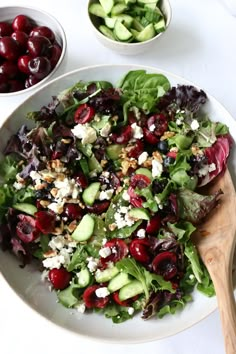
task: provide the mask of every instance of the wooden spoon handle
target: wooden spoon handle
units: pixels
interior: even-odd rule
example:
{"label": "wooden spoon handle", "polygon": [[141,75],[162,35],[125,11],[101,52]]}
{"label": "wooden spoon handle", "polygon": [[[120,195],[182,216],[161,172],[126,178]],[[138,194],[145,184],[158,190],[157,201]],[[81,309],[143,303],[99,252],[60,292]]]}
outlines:
{"label": "wooden spoon handle", "polygon": [[227,253],[225,250],[221,250],[217,248],[213,248],[205,254],[204,260],[213,282],[215,288],[218,304],[224,338],[226,354],[236,354],[236,306],[234,297],[232,277],[232,255],[227,260]]}

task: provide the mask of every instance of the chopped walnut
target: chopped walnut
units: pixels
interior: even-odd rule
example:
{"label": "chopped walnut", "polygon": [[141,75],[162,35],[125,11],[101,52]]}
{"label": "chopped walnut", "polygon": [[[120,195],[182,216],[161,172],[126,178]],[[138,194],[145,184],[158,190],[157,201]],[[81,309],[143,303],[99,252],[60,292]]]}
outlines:
{"label": "chopped walnut", "polygon": [[175,132],[168,131],[164,132],[165,133],[161,136],[160,140],[162,141],[172,137],[175,135]]}
{"label": "chopped walnut", "polygon": [[154,151],[152,154],[153,158],[161,163],[163,162],[162,156],[161,155],[158,151]]}
{"label": "chopped walnut", "polygon": [[100,167],[105,167],[105,165],[106,165],[108,161],[106,160],[101,160],[100,165],[102,166]]}
{"label": "chopped walnut", "polygon": [[129,169],[129,168],[136,169],[138,165],[136,160],[134,159],[130,159],[126,158],[128,159],[124,160],[121,162],[122,170],[123,175],[126,175]]}
{"label": "chopped walnut", "polygon": [[68,226],[67,224],[67,228],[70,233],[71,233],[76,229],[77,225],[77,221],[75,220],[73,220]]}
{"label": "chopped walnut", "polygon": [[148,168],[152,167],[152,161],[153,159],[149,157],[146,159],[147,160],[143,162],[142,166],[146,168]]}
{"label": "chopped walnut", "polygon": [[109,223],[108,227],[110,231],[114,231],[117,227],[118,226],[114,223],[110,224]]}
{"label": "chopped walnut", "polygon": [[52,188],[50,191],[51,195],[54,197],[56,197],[58,193],[58,189],[56,188]]}
{"label": "chopped walnut", "polygon": [[50,250],[44,253],[43,254],[44,257],[47,258],[53,257],[57,255],[57,252],[54,250]]}
{"label": "chopped walnut", "polygon": [[195,156],[198,155],[203,155],[203,151],[196,145],[193,144],[191,147],[191,150],[194,156],[195,154]]}
{"label": "chopped walnut", "polygon": [[47,183],[43,183],[35,185],[35,188],[34,186],[35,190],[41,190],[47,188]]}
{"label": "chopped walnut", "polygon": [[42,207],[46,208],[50,203],[51,202],[46,200],[42,200],[39,202]]}
{"label": "chopped walnut", "polygon": [[63,233],[64,229],[64,223],[65,222],[61,221],[60,225],[53,230],[53,232],[51,232],[52,234],[57,235],[61,235]]}

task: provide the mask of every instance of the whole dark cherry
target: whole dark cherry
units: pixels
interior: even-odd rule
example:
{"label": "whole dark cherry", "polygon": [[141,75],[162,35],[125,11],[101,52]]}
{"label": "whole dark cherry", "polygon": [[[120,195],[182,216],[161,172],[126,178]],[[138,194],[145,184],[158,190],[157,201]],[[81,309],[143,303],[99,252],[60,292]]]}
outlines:
{"label": "whole dark cherry", "polygon": [[55,35],[54,33],[49,27],[45,26],[36,26],[38,27],[34,27],[30,33],[30,37],[41,36],[43,36],[49,39],[52,44],[54,43],[55,39]]}
{"label": "whole dark cherry", "polygon": [[22,50],[26,50],[27,48],[28,34],[24,33],[26,32],[20,31],[16,31],[12,33],[11,36],[14,40],[18,42]]}
{"label": "whole dark cherry", "polygon": [[51,43],[48,38],[41,36],[37,36],[35,37],[31,37],[28,39],[27,46],[29,54],[33,57],[43,56],[48,54],[49,52],[49,48],[51,47]]}
{"label": "whole dark cherry", "polygon": [[40,80],[38,79],[33,75],[30,75],[26,78],[25,83],[25,88],[29,88],[37,84]]}
{"label": "whole dark cherry", "polygon": [[20,47],[17,41],[15,41],[12,37],[8,36],[0,38],[0,55],[4,58],[10,61],[16,61],[18,58],[20,54]]}
{"label": "whole dark cherry", "polygon": [[17,16],[16,16],[13,21],[12,23],[12,27],[14,31],[22,31],[26,33],[28,33],[30,32],[32,28],[32,24],[30,19],[26,16],[22,14],[21,14]]}
{"label": "whole dark cherry", "polygon": [[31,56],[27,55],[23,55],[18,58],[17,66],[18,64],[18,69],[23,73],[27,74],[27,75],[31,74],[30,70],[28,66],[28,64],[32,58]]}
{"label": "whole dark cherry", "polygon": [[16,63],[10,61],[6,61],[1,65],[0,66],[0,74],[4,74],[9,78],[7,79],[12,79],[16,78],[16,77],[19,73],[19,71]]}
{"label": "whole dark cherry", "polygon": [[40,56],[42,57],[36,57],[32,59],[28,62],[28,66],[30,73],[36,77],[36,78],[41,80],[42,79],[48,75],[51,70],[51,65],[49,59],[46,58],[46,57]]}
{"label": "whole dark cherry", "polygon": [[10,36],[13,31],[11,24],[7,22],[0,22],[0,37],[6,36]]}
{"label": "whole dark cherry", "polygon": [[8,78],[6,74],[0,74],[0,93],[5,93],[9,92],[9,87]]}
{"label": "whole dark cherry", "polygon": [[56,44],[52,45],[52,46],[50,50],[50,55],[49,57],[52,69],[55,67],[59,60],[61,56],[62,50],[61,46],[57,45],[59,44]]}
{"label": "whole dark cherry", "polygon": [[15,80],[9,80],[9,92],[15,92],[23,90],[25,87],[23,82],[19,80],[13,79]]}
{"label": "whole dark cherry", "polygon": [[72,277],[70,272],[69,272],[64,268],[56,269],[58,268],[54,268],[49,271],[49,275],[48,276],[50,281],[55,289],[60,290],[62,290],[69,286],[70,281]]}

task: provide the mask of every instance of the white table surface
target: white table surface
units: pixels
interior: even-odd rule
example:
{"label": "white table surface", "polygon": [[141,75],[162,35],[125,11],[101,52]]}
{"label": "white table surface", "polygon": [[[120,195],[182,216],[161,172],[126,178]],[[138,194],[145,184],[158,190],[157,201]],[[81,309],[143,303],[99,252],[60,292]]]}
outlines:
{"label": "white table surface", "polygon": [[[9,5],[24,5],[35,6],[49,12],[58,18],[66,32],[68,44],[66,60],[55,76],[80,67],[97,64],[119,63],[151,65],[187,78],[211,94],[222,103],[231,114],[236,118],[236,42],[235,38],[236,30],[236,18],[231,15],[221,0],[171,0],[173,15],[170,27],[159,43],[150,52],[133,57],[119,56],[100,45],[89,30],[86,15],[86,8],[87,0],[70,0],[66,1],[48,0],[33,1],[29,0],[0,0],[0,6]],[[189,329],[172,337],[150,343],[134,345],[107,344],[85,340],[50,324],[28,308],[9,287],[0,275],[0,353],[5,354],[36,354],[49,353],[64,354],[72,353],[119,354],[123,352],[130,354],[140,354],[145,352],[163,354],[224,354],[224,347],[219,315],[217,310],[207,318]],[[0,98],[0,120],[10,113],[28,95],[24,94],[9,98]]]}

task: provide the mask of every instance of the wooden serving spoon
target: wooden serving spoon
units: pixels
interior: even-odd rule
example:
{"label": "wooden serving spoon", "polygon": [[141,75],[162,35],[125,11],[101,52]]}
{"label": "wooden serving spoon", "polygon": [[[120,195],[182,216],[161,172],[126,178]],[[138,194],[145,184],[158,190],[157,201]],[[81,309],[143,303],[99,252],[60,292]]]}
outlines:
{"label": "wooden serving spoon", "polygon": [[211,187],[207,189],[207,195],[220,189],[224,192],[220,199],[219,204],[212,212],[207,220],[200,225],[193,236],[193,240],[203,261],[209,272],[215,288],[220,315],[225,344],[226,354],[236,354],[236,308],[233,290],[232,268],[233,264],[233,258],[236,240],[236,196],[235,191],[229,171],[227,169],[224,174],[216,178],[214,183]]}

